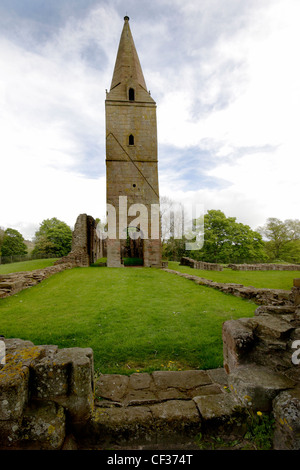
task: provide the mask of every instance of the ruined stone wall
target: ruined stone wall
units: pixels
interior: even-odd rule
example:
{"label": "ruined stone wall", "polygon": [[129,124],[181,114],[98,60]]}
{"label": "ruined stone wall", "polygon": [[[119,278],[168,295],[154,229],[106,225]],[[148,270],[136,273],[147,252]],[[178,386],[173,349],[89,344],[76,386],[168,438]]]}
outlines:
{"label": "ruined stone wall", "polygon": [[75,225],[72,236],[72,248],[69,254],[55,262],[54,264],[71,263],[76,266],[86,267],[95,262],[100,258],[105,257],[105,241],[99,238],[97,232],[97,225],[93,217],[86,214],[80,214],[77,219]]}
{"label": "ruined stone wall", "polygon": [[251,300],[260,305],[284,305],[293,303],[290,290],[261,288],[257,288],[250,286],[245,286],[241,284],[233,283],[226,283],[218,282],[199,277],[200,276],[184,273],[166,268],[164,270],[195,282],[196,284],[214,288],[222,292],[246,299]]}
{"label": "ruined stone wall", "polygon": [[73,266],[69,259],[69,262],[64,262],[55,266],[51,266],[41,269],[30,271],[18,272],[4,275],[0,275],[0,299],[17,293],[22,290],[35,285],[39,283],[50,276],[66,269],[71,269]]}
{"label": "ruined stone wall", "polygon": [[[288,264],[260,263],[255,264],[228,264],[227,267],[233,270],[244,271],[264,271],[268,270],[291,271],[296,271],[300,270],[300,264]],[[188,266],[195,269],[222,271],[223,269],[222,265],[215,263],[209,263],[201,261],[197,261],[193,259],[186,257],[182,257],[180,263],[182,265]]]}
{"label": "ruined stone wall", "polygon": [[233,424],[238,422],[241,430],[248,412],[273,413],[275,420],[274,449],[291,450],[300,450],[300,361],[292,361],[296,343],[300,338],[300,279],[295,279],[288,303],[279,306],[265,305],[258,307],[254,317],[224,321],[222,333],[224,368],[206,371],[160,371],[149,374],[133,374],[129,377],[117,375],[101,375],[94,384],[93,351],[89,348],[75,348],[61,349],[53,345],[35,345],[28,340],[0,338],[0,342],[5,344],[5,362],[0,353],[0,449],[31,449],[46,450],[103,448],[105,444],[110,449],[121,445],[138,446],[145,443],[149,445],[186,443],[185,439],[192,439],[201,432],[204,437],[220,431],[227,434],[233,432]]}
{"label": "ruined stone wall", "polygon": [[229,264],[228,267],[234,270],[245,271],[264,271],[269,270],[290,271],[294,271],[300,270],[300,265],[296,264],[287,264],[289,265],[282,264],[264,263],[261,263],[257,264]]}
{"label": "ruined stone wall", "polygon": [[179,265],[183,265],[188,266],[195,269],[209,270],[218,271],[222,271],[223,267],[219,264],[215,263],[210,263],[201,261],[197,261],[187,257],[182,257]]}
{"label": "ruined stone wall", "polygon": [[68,431],[88,420],[93,410],[93,352],[90,348],[83,349],[79,348],[59,349],[55,346],[46,345],[42,346],[36,346],[29,341],[0,338],[5,343],[6,355],[5,364],[0,364],[0,449],[30,449],[53,450],[61,449],[65,445]]}
{"label": "ruined stone wall", "polygon": [[300,337],[300,279],[295,279],[291,295],[294,303],[289,305],[277,306],[268,305],[258,307],[253,318],[246,318],[226,321],[223,325],[223,347],[224,367],[228,375],[228,381],[230,389],[244,406],[255,411],[261,411],[273,412],[276,424],[273,445],[275,449],[292,450],[300,450],[300,373],[299,354],[295,354]]}

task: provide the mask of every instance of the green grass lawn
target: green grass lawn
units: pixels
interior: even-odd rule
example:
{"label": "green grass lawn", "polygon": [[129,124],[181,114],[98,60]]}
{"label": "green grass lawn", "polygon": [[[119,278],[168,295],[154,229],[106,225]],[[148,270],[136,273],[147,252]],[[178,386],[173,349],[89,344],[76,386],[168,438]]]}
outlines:
{"label": "green grass lawn", "polygon": [[77,268],[59,273],[47,279],[40,284],[10,297],[0,300],[0,333],[7,337],[12,337],[30,340],[35,344],[54,344],[60,347],[91,347],[94,352],[95,369],[105,373],[129,373],[133,372],[170,369],[213,368],[222,366],[222,323],[228,319],[252,316],[257,306],[253,303],[220,292],[211,288],[199,286],[190,281],[157,269],[145,268],[91,268]]}
{"label": "green grass lawn", "polygon": [[168,268],[182,272],[195,275],[218,282],[233,283],[243,284],[245,286],[251,286],[259,288],[268,288],[290,290],[293,286],[293,278],[300,278],[300,271],[235,271],[228,268],[224,268],[223,271],[211,271],[194,269],[187,266],[180,266],[179,262],[168,262]]}
{"label": "green grass lawn", "polygon": [[23,271],[30,271],[38,269],[41,269],[53,265],[57,258],[52,258],[50,259],[39,259],[19,262],[6,264],[1,264],[0,267],[0,275],[2,274],[6,274]]}

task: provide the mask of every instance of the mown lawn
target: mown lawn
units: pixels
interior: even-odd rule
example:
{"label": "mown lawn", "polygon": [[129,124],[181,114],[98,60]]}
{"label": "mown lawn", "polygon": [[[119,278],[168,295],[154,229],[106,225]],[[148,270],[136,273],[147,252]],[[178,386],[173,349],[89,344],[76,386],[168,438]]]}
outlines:
{"label": "mown lawn", "polygon": [[42,269],[49,266],[52,266],[55,261],[58,258],[53,258],[49,259],[39,259],[19,262],[6,264],[1,264],[0,267],[0,275],[1,275],[23,271],[30,271],[38,269]]}
{"label": "mown lawn", "polygon": [[95,368],[104,373],[129,373],[133,372],[170,369],[213,368],[222,366],[222,323],[227,319],[253,316],[256,305],[252,303],[217,291],[213,289],[197,285],[190,281],[157,269],[145,268],[77,268],[56,274],[36,286],[21,292],[14,296],[0,300],[0,335],[31,340],[35,344],[55,344],[60,347],[91,347],[94,352]]}
{"label": "mown lawn", "polygon": [[218,282],[232,283],[236,283],[259,288],[266,288],[290,290],[293,286],[293,278],[300,278],[300,271],[235,271],[228,268],[224,268],[223,271],[211,271],[194,269],[187,266],[182,266],[177,262],[169,262],[167,266],[171,269],[195,275]]}

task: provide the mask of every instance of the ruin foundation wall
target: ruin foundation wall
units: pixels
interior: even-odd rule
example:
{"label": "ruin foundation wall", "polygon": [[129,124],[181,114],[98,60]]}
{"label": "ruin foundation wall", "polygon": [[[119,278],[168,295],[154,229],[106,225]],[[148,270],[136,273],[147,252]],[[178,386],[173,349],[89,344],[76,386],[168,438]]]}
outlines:
{"label": "ruin foundation wall", "polygon": [[[245,413],[257,411],[274,414],[275,426],[273,449],[300,450],[300,367],[295,348],[295,341],[300,340],[300,279],[295,279],[288,301],[281,305],[262,305],[257,308],[254,317],[224,321],[222,334],[224,365],[223,370],[199,371],[162,371],[151,374],[134,374],[130,377],[100,374],[96,388],[92,348],[72,348],[60,349],[54,345],[35,345],[30,341],[0,337],[0,345],[5,345],[5,355],[0,355],[0,449],[35,449],[40,450],[83,449],[106,444],[110,449],[114,445],[133,445],[177,442],[184,437],[191,438],[199,433],[209,433],[211,429],[228,424],[234,419],[243,421]],[[121,401],[130,384],[127,402]],[[151,383],[156,385],[156,391],[151,387]]]}

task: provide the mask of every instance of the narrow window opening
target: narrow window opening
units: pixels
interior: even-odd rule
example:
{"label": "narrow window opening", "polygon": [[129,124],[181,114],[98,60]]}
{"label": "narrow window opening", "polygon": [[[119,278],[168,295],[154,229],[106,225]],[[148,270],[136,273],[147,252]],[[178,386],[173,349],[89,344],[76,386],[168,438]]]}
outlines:
{"label": "narrow window opening", "polygon": [[129,88],[129,99],[130,101],[134,101],[135,99],[135,90],[133,88]]}
{"label": "narrow window opening", "polygon": [[132,146],[134,145],[134,136],[131,134],[129,137],[129,145]]}

